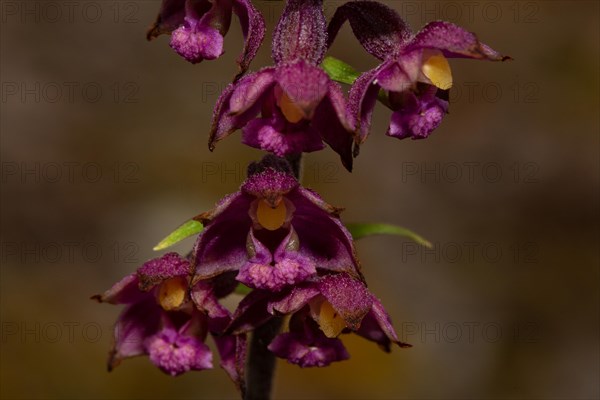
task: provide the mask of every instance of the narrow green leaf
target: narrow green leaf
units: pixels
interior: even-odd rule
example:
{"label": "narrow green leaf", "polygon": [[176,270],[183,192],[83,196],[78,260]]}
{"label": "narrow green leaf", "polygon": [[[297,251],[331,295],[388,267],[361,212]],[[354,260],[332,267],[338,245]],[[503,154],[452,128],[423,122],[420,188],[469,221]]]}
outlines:
{"label": "narrow green leaf", "polygon": [[253,290],[249,287],[245,286],[245,285],[240,283],[240,284],[235,288],[234,293],[244,295],[250,294],[249,293]]}
{"label": "narrow green leaf", "polygon": [[361,238],[373,235],[381,235],[385,234],[390,235],[396,235],[406,237],[423,246],[431,249],[432,244],[424,238],[408,229],[398,226],[389,224],[377,223],[355,223],[346,225],[355,240],[361,239]]}
{"label": "narrow green leaf", "polygon": [[179,227],[165,238],[152,249],[156,251],[162,250],[172,246],[173,245],[190,236],[200,233],[203,229],[203,224],[193,219],[186,222]]}
{"label": "narrow green leaf", "polygon": [[332,80],[343,83],[348,84],[353,84],[360,75],[361,74],[351,66],[340,60],[333,57],[327,56],[323,61],[321,66],[329,76]]}

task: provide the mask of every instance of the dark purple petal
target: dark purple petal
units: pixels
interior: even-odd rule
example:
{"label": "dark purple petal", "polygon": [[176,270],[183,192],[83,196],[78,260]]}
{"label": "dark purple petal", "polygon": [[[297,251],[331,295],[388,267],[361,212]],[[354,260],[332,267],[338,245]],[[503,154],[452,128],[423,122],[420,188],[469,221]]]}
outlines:
{"label": "dark purple petal", "polygon": [[319,289],[321,293],[343,319],[346,323],[347,327],[353,330],[358,329],[363,318],[369,311],[373,304],[373,300],[365,285],[360,281],[356,280],[345,274],[333,274],[322,278],[319,282]]}
{"label": "dark purple petal", "polygon": [[339,220],[338,214],[340,210],[333,207],[321,200],[319,196],[304,188],[300,188],[290,193],[287,197],[294,205],[295,209],[291,223],[299,237],[300,253],[313,260],[317,268],[337,272],[345,272],[357,278],[362,279],[351,236]]}
{"label": "dark purple petal", "polygon": [[109,371],[115,368],[123,359],[135,356],[146,354],[144,343],[146,339],[157,332],[159,328],[162,313],[162,309],[157,305],[153,295],[149,293],[145,293],[145,300],[137,302],[125,308],[119,317],[115,325],[114,332],[114,345],[109,355],[108,366]]}
{"label": "dark purple petal", "polygon": [[204,60],[213,60],[219,57],[223,54],[223,45],[224,39],[219,31],[209,26],[205,26],[198,24],[188,24],[186,23],[172,32],[170,43],[170,47],[176,52],[188,61],[194,64],[198,63]]}
{"label": "dark purple petal", "polygon": [[419,49],[436,49],[442,51],[445,57],[451,57],[485,59],[495,61],[503,61],[511,58],[503,56],[490,48],[490,47],[479,42],[476,36],[463,28],[449,22],[441,21],[436,21],[428,24],[416,34],[414,38],[407,44],[403,52],[406,53]]}
{"label": "dark purple petal", "polygon": [[252,147],[268,151],[280,157],[305,152],[311,152],[320,150],[325,147],[319,133],[307,123],[303,124],[303,130],[296,127],[288,128],[290,124],[280,115],[275,115],[270,118],[261,118],[250,121],[243,129],[242,143]]}
{"label": "dark purple petal", "polygon": [[392,60],[382,64],[379,68],[374,81],[378,86],[385,90],[393,92],[400,92],[408,90],[414,85],[419,75],[421,64],[421,58],[419,52],[415,52],[404,55],[400,61]]}
{"label": "dark purple petal", "polygon": [[249,195],[239,193],[227,197],[211,212],[204,214],[199,217],[205,225],[205,229],[199,236],[192,251],[192,263],[195,273],[194,281],[211,278],[224,272],[236,270],[247,261],[246,239],[252,223],[248,213],[252,199]]}
{"label": "dark purple petal", "polygon": [[321,135],[323,139],[340,157],[342,163],[348,171],[352,171],[352,164],[353,160],[352,153],[352,144],[354,141],[354,127],[352,122],[347,120],[346,115],[346,103],[340,86],[336,82],[329,81],[327,96],[323,100],[317,108],[312,119],[312,125]]}
{"label": "dark purple petal", "polygon": [[156,334],[146,340],[145,345],[149,355],[150,360],[164,372],[173,376],[176,376],[191,370],[202,370],[212,368],[212,353],[200,337],[184,334],[171,327],[166,327]]}
{"label": "dark purple petal", "polygon": [[301,58],[316,65],[321,63],[325,54],[327,37],[325,17],[323,13],[321,0],[288,0],[285,8],[273,35],[272,56],[276,64],[292,61]]}
{"label": "dark purple petal", "polygon": [[335,207],[329,204],[315,191],[309,188],[298,186],[298,193],[303,199],[308,201],[321,210],[328,214],[330,217],[338,219],[340,214],[344,209],[342,208]]}
{"label": "dark purple petal", "polygon": [[392,114],[390,125],[386,134],[390,136],[402,139],[410,137],[414,139],[422,139],[428,137],[430,133],[438,127],[448,110],[448,102],[437,97],[433,94],[438,90],[433,86],[429,86],[429,93],[417,96],[411,92],[402,93],[404,106]]}
{"label": "dark purple petal", "polygon": [[95,295],[91,298],[101,303],[120,304],[130,304],[139,301],[148,295],[147,294],[139,290],[139,280],[137,274],[133,272],[133,274],[128,275],[115,284],[101,295]]}
{"label": "dark purple petal", "polygon": [[238,17],[240,21],[245,42],[243,50],[237,60],[240,69],[237,76],[239,76],[246,72],[251,62],[256,55],[262,43],[265,33],[265,23],[262,15],[254,6],[250,0],[234,0],[233,10]]}
{"label": "dark purple petal", "polygon": [[402,19],[395,10],[383,4],[373,1],[351,1],[341,6],[337,9],[328,26],[328,47],[330,47],[343,23],[348,20],[355,36],[368,53],[382,60],[393,57],[412,34],[409,27]]}
{"label": "dark purple petal", "polygon": [[217,347],[220,357],[220,365],[226,372],[241,392],[244,393],[245,387],[244,375],[246,355],[246,335],[227,335],[225,336],[216,336],[213,338]]}
{"label": "dark purple petal", "polygon": [[226,137],[236,130],[237,120],[232,116],[230,116],[229,109],[230,109],[229,102],[232,94],[236,87],[236,83],[231,83],[222,91],[214,107],[211,125],[211,129],[209,135],[209,150],[213,152],[216,142]]}
{"label": "dark purple petal", "polygon": [[217,203],[214,209],[207,212],[201,214],[193,218],[201,223],[206,226],[210,224],[213,220],[217,219],[220,215],[229,210],[232,205],[240,205],[245,201],[247,202],[251,200],[247,198],[239,192],[236,192],[231,194],[226,195],[221,199]]}
{"label": "dark purple petal", "polygon": [[372,296],[373,301],[373,305],[370,311],[363,319],[357,334],[366,338],[379,344],[382,349],[387,352],[390,352],[392,343],[394,343],[401,347],[411,347],[411,345],[399,341],[398,337],[393,327],[391,319],[378,299]]}
{"label": "dark purple petal", "polygon": [[198,310],[206,313],[208,317],[208,328],[213,333],[220,333],[225,330],[231,319],[231,314],[228,309],[221,305],[215,295],[213,286],[210,281],[199,281],[193,286],[191,293],[191,297]]}
{"label": "dark purple petal", "polygon": [[330,80],[326,73],[320,68],[315,66],[304,60],[301,59],[294,62],[282,64],[276,68],[276,78],[277,82],[283,91],[294,105],[304,112],[305,118],[309,119],[312,117],[314,110],[328,92]]}
{"label": "dark purple petal", "polygon": [[[169,34],[183,24],[185,15],[186,15],[185,8],[186,0],[162,0],[161,7],[159,13],[155,22],[147,32],[147,39],[151,40],[162,34]],[[208,0],[204,0],[204,5],[206,10],[210,9],[210,4]]]}
{"label": "dark purple petal", "polygon": [[279,357],[286,359],[291,363],[304,367],[324,367],[336,361],[347,360],[350,356],[340,340],[336,338],[329,338],[324,335],[314,321],[309,318],[304,321],[304,329],[294,330],[288,333],[279,334],[268,346],[269,350]]}
{"label": "dark purple petal", "polygon": [[250,287],[258,289],[264,289],[277,292],[288,286],[300,283],[316,273],[315,265],[308,259],[296,251],[291,251],[287,249],[290,241],[295,233],[291,229],[288,236],[283,240],[273,256],[266,247],[251,234],[250,237],[253,243],[256,255],[243,266],[241,268],[237,277],[238,280]]}
{"label": "dark purple petal", "polygon": [[140,283],[140,289],[146,291],[158,284],[170,278],[179,277],[187,277],[191,271],[189,261],[185,259],[175,252],[171,252],[162,256],[162,257],[151,260],[143,264],[137,271]]}
{"label": "dark purple petal", "polygon": [[274,295],[271,292],[262,290],[254,290],[244,297],[235,311],[230,324],[226,331],[229,334],[239,334],[246,333],[254,329],[274,317],[267,310],[267,305]]}
{"label": "dark purple petal", "polygon": [[320,292],[316,284],[312,283],[305,283],[293,287],[289,293],[285,294],[282,298],[274,300],[268,304],[267,309],[272,315],[276,312],[282,314],[290,314],[296,312],[309,303],[309,301],[320,294]]}
{"label": "dark purple petal", "polygon": [[232,115],[239,115],[244,113],[251,109],[256,104],[261,104],[264,96],[274,84],[276,79],[277,69],[272,67],[266,67],[255,73],[249,75],[240,80],[234,85],[234,89],[229,100],[228,113]]}
{"label": "dark purple petal", "polygon": [[236,130],[244,126],[257,115],[261,108],[264,98],[268,93],[270,87],[274,85],[274,68],[265,68],[258,72],[244,77],[237,82],[227,86],[218,99],[214,109],[209,140],[209,150],[214,150],[215,144],[232,133]]}
{"label": "dark purple petal", "polygon": [[227,273],[221,274],[214,278],[205,282],[210,284],[211,290],[214,296],[218,299],[226,297],[233,293],[238,286],[238,283],[235,279],[236,271],[232,271]]}
{"label": "dark purple petal", "polygon": [[[210,9],[203,14],[198,14],[197,10],[199,6],[194,4],[195,0],[188,0],[190,5],[188,15],[194,16],[201,16],[199,23],[207,26],[211,26],[220,32],[224,36],[228,31],[230,27],[232,15],[232,6],[233,0],[211,0],[212,6]],[[206,0],[200,0],[200,4]]]}
{"label": "dark purple petal", "polygon": [[372,115],[376,103],[379,90],[379,86],[374,84],[374,80],[380,68],[376,68],[362,74],[355,82],[352,86],[349,92],[348,113],[354,119],[358,134],[357,142],[363,143],[366,139],[370,131]]}

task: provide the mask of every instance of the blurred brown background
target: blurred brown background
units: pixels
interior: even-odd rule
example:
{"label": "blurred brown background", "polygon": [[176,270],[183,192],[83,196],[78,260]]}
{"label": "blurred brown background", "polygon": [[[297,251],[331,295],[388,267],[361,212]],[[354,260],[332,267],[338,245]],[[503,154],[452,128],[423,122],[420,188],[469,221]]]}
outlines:
{"label": "blurred brown background", "polygon": [[[328,399],[599,398],[598,194],[599,184],[599,4],[594,1],[389,1],[416,30],[432,19],[448,19],[477,33],[480,39],[516,60],[506,64],[453,59],[454,82],[450,115],[428,141],[400,141],[384,136],[390,111],[378,106],[373,132],[349,175],[330,149],[306,157],[304,181],[334,205],[345,206],[344,222],[386,221],[409,227],[435,243],[431,252],[398,237],[370,237],[357,244],[370,288],[383,300],[402,338],[415,347],[384,354],[373,344],[350,336],[343,338],[353,358],[325,369],[302,369],[279,361],[274,397],[284,399]],[[240,144],[238,132],[209,153],[206,142],[212,108],[220,90],[233,76],[242,36],[236,19],[226,39],[226,53],[221,59],[192,66],[171,51],[166,36],[147,44],[144,33],[158,11],[159,1],[2,1],[1,23],[1,143],[2,177],[1,358],[0,397],[10,399],[138,399],[237,398],[233,387],[219,368],[173,379],[157,371],[145,357],[127,361],[109,375],[104,367],[118,308],[87,300],[154,255],[152,246],[186,218],[208,209],[243,180],[245,165],[262,154]],[[330,53],[365,71],[378,63],[362,50],[346,25]],[[282,8],[282,2],[256,1],[272,28]],[[271,64],[268,39],[252,69]],[[328,17],[343,1],[326,2]],[[184,252],[193,244],[189,239],[174,249]]]}

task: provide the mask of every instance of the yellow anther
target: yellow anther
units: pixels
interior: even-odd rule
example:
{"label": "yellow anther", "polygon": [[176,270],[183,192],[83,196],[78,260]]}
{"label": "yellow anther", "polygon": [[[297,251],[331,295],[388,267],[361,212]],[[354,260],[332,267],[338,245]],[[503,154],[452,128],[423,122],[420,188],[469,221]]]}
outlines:
{"label": "yellow anther", "polygon": [[292,123],[296,123],[304,118],[304,113],[289,97],[284,91],[280,96],[278,103],[281,111],[287,120]]}
{"label": "yellow anther", "polygon": [[166,280],[159,286],[158,301],[164,310],[169,311],[178,308],[184,301],[187,288],[187,283],[185,279],[181,277],[177,277]]}
{"label": "yellow anther", "polygon": [[323,301],[320,308],[319,315],[319,321],[318,321],[320,328],[326,336],[330,338],[334,338],[338,336],[346,326],[345,322],[337,312],[328,301]]}
{"label": "yellow anther", "polygon": [[443,90],[447,90],[451,88],[453,83],[451,69],[448,60],[439,52],[429,56],[422,66],[422,72],[435,86]]}
{"label": "yellow anther", "polygon": [[259,200],[256,212],[256,217],[260,225],[269,230],[273,231],[278,229],[285,223],[287,210],[284,202],[282,199],[276,207],[271,207],[267,201],[262,199]]}

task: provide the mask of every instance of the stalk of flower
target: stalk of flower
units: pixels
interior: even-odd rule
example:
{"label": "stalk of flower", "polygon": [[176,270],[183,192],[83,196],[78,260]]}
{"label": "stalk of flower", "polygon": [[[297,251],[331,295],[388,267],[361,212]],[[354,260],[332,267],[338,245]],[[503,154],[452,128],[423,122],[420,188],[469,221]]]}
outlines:
{"label": "stalk of flower", "polygon": [[324,149],[324,142],[339,154],[345,167],[350,171],[352,166],[351,146],[352,147],[354,127],[346,118],[346,102],[340,86],[331,80],[319,66],[325,54],[327,38],[326,23],[320,0],[289,0],[274,32],[272,54],[276,66],[264,68],[257,72],[244,77],[224,90],[216,104],[208,147],[214,149],[215,144],[238,129],[242,129],[242,143],[270,152],[280,157]]}
{"label": "stalk of flower", "polygon": [[359,132],[357,144],[363,143],[369,134],[372,114],[380,89],[384,90],[387,96],[386,103],[393,112],[386,135],[402,139],[406,138],[419,139],[425,138],[438,127],[448,110],[448,92],[453,82],[451,70],[447,58],[467,58],[492,61],[503,61],[509,59],[479,41],[475,35],[452,23],[441,21],[431,22],[415,34],[394,10],[380,3],[372,1],[350,1],[337,9],[328,27],[330,46],[344,22],[348,21],[356,37],[366,51],[383,62],[377,67],[361,75],[352,86],[349,96],[349,112]]}
{"label": "stalk of flower", "polygon": [[222,335],[230,321],[231,313],[218,303],[218,298],[230,294],[235,287],[235,281],[226,275],[214,280],[201,282],[190,288],[190,262],[175,253],[168,253],[161,257],[146,262],[136,272],[125,277],[102,295],[92,296],[99,302],[114,304],[124,304],[126,307],[117,320],[114,333],[114,344],[109,356],[108,367],[110,371],[124,359],[136,356],[147,355],[152,363],[169,375],[176,376],[192,370],[202,370],[212,368],[212,354],[205,342],[208,332],[213,336],[221,357],[221,365],[238,386],[242,386],[245,351],[245,336]]}
{"label": "stalk of flower", "polygon": [[245,41],[243,50],[237,61],[240,68],[239,75],[243,74],[248,68],[252,60],[255,56],[262,42],[265,32],[265,26],[263,17],[250,0],[163,0],[158,17],[147,33],[147,39],[151,40],[162,34],[171,34],[170,47],[188,61],[195,64],[205,60],[213,60],[221,56],[224,52],[223,47],[224,37],[230,27],[233,12],[239,17]]}

